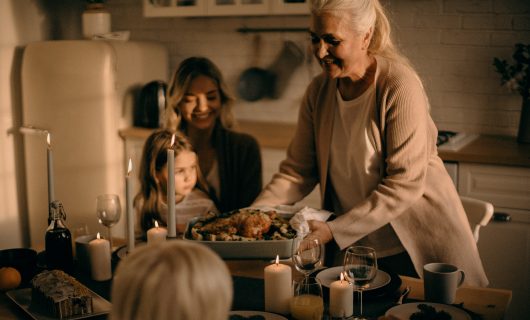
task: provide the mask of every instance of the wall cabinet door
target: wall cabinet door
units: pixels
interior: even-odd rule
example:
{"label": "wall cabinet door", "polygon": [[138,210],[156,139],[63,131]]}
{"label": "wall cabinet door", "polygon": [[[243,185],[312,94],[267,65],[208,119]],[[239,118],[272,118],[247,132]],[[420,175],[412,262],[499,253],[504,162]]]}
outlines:
{"label": "wall cabinet door", "polygon": [[167,17],[190,16],[203,16],[207,14],[206,7],[206,0],[143,0],[144,16],[149,17]]}
{"label": "wall cabinet door", "polygon": [[301,14],[309,14],[309,7],[308,0],[271,0],[272,4],[271,13],[277,15]]}
{"label": "wall cabinet door", "polygon": [[264,0],[207,0],[207,16],[217,16],[240,15],[263,15],[268,14],[269,10],[269,5],[268,1]]}

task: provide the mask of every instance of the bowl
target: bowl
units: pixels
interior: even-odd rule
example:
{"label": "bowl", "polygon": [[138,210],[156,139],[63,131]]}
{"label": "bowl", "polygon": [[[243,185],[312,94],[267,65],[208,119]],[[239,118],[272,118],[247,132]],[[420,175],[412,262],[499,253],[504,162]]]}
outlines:
{"label": "bowl", "polygon": [[27,286],[37,271],[37,253],[35,250],[27,248],[12,248],[8,249],[0,250],[0,267],[12,267],[16,269],[20,272],[21,276],[21,286]]}

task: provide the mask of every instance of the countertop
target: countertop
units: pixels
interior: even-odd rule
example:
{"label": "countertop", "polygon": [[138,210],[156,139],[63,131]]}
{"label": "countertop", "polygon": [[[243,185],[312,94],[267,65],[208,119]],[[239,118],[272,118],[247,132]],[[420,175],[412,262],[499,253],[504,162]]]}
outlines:
{"label": "countertop", "polygon": [[[478,163],[483,164],[513,166],[526,167],[530,168],[530,144],[521,144],[517,143],[515,137],[501,136],[480,135],[474,140],[457,151],[440,151],[439,154],[443,161]],[[249,133],[259,141],[261,147],[267,148],[282,149],[287,148],[294,133],[296,125],[294,124],[277,122],[238,121],[238,131]],[[152,129],[130,127],[130,128],[121,129],[119,133],[122,138],[146,138],[154,130]]]}

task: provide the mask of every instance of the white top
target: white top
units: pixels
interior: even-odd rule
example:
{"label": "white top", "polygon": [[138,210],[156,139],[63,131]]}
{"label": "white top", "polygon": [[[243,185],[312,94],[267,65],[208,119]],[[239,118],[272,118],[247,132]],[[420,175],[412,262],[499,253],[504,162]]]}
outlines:
{"label": "white top", "polygon": [[[381,181],[383,174],[382,154],[376,151],[374,139],[369,125],[370,113],[374,111],[376,101],[374,84],[359,97],[349,101],[344,101],[337,89],[337,95],[338,107],[335,112],[330,150],[330,156],[329,175],[332,186],[342,186],[332,192],[332,196],[334,211],[340,214],[347,211],[368,197]],[[389,256],[405,251],[390,224],[387,224],[381,228],[359,240],[356,244],[373,247],[376,251],[379,257]]]}
{"label": "white top", "polygon": [[[219,213],[213,201],[204,192],[199,189],[195,188],[191,193],[186,196],[183,200],[175,205],[175,211],[176,221],[177,225],[186,225],[191,218],[207,215],[206,214],[210,211],[217,213]],[[167,205],[163,205],[165,210],[161,213],[161,217],[167,225]]]}

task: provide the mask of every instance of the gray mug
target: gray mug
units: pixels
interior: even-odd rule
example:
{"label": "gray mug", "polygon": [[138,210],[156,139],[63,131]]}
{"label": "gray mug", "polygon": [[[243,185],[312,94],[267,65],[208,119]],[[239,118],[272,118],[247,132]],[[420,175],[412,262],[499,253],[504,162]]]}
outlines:
{"label": "gray mug", "polygon": [[90,273],[90,261],[89,246],[89,242],[97,238],[97,234],[92,234],[90,235],[84,235],[80,236],[75,239],[75,246],[77,266],[84,272]]}
{"label": "gray mug", "polygon": [[439,303],[450,304],[454,303],[457,288],[461,286],[464,281],[465,277],[464,271],[453,265],[444,263],[430,263],[423,266],[424,285],[424,293],[426,301]]}

